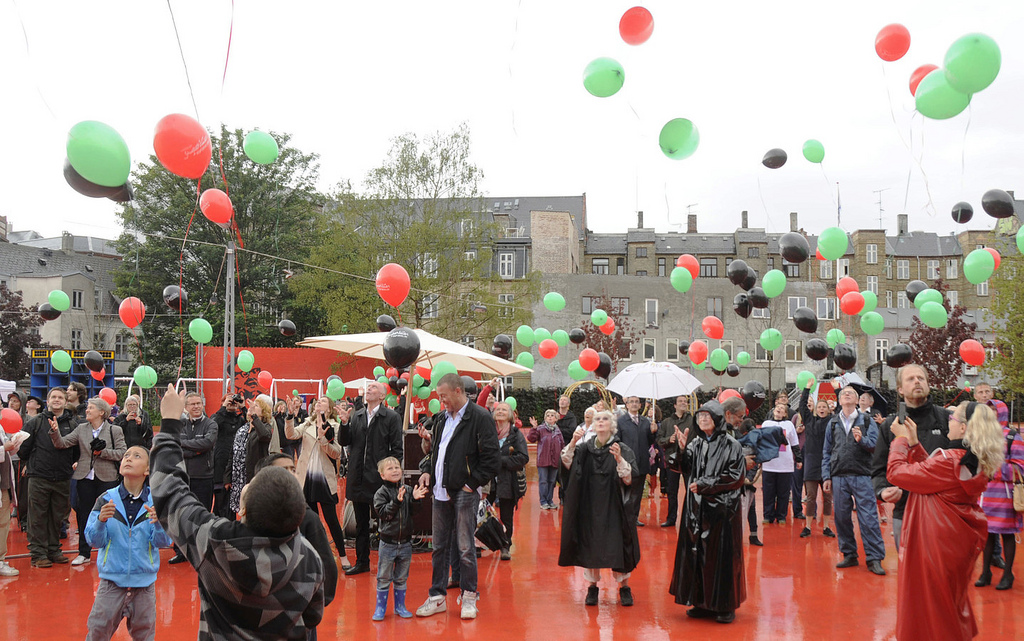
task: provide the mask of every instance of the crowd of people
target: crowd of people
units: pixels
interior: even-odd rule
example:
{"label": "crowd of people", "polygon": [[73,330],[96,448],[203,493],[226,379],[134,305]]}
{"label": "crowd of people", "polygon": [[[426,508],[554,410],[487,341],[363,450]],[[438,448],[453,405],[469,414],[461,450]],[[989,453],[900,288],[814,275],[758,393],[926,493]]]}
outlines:
{"label": "crowd of people", "polygon": [[[600,401],[576,418],[565,395],[525,429],[511,405],[496,398],[497,380],[478,390],[475,382],[451,373],[436,382],[442,410],[419,423],[420,451],[407,453],[401,415],[384,404],[387,386],[371,381],[356,403],[317,397],[305,408],[299,398],[223,396],[218,412],[208,417],[200,393],[163,394],[159,432],[137,396],[129,396],[115,418],[110,405],[74,386],[50,389],[44,404],[15,392],[6,405],[24,416],[23,431],[4,436],[0,456],[0,577],[19,575],[4,559],[12,513],[27,533],[32,568],[91,563],[93,546],[107,550],[97,561],[101,583],[88,622],[90,639],[109,639],[126,614],[132,638],[151,638],[155,620],[153,587],[160,563],[152,549],[174,545],[169,564],[188,563],[200,570],[201,638],[315,638],[317,625],[336,591],[337,563],[348,577],[371,572],[372,540],[377,547],[375,622],[385,619],[392,594],[394,615],[409,619],[406,597],[416,515],[429,499],[432,579],[418,617],[446,612],[448,589],[458,588],[461,619],[476,619],[479,609],[476,530],[482,504],[501,523],[500,559],[511,560],[517,508],[527,492],[528,443],[535,443],[540,507],[561,512],[559,566],[583,568],[586,607],[599,603],[600,570],[609,568],[621,606],[632,606],[636,598],[628,579],[641,560],[640,504],[659,487],[669,504],[663,527],[679,527],[669,592],[691,617],[731,623],[746,597],[744,543],[760,546],[754,496],[762,491],[762,527],[802,520],[801,539],[820,534],[837,540],[837,569],[859,566],[861,547],[868,571],[880,576],[887,549],[879,527],[891,504],[893,544],[900,553],[899,604],[914,602],[918,617],[898,605],[897,637],[969,638],[978,631],[966,595],[979,554],[984,562],[976,587],[990,586],[993,567],[1004,571],[995,589],[1011,589],[1016,537],[1024,523],[1013,502],[1014,477],[1024,475],[1024,440],[987,384],[976,385],[973,400],[948,409],[931,403],[926,369],[910,364],[897,372],[898,410],[883,416],[869,393],[835,383],[836,401],[812,398],[813,380],[802,390],[794,413],[788,395],[780,394],[761,426],[749,421],[747,404],[738,396],[708,401],[693,411],[689,395],[673,398],[671,414],[627,396],[619,409]],[[337,506],[345,496],[355,524],[354,562],[350,564]],[[70,561],[59,544],[73,508],[78,526],[78,555]],[[418,478],[407,476],[408,454],[418,461]],[[861,545],[852,523],[856,509]]]}

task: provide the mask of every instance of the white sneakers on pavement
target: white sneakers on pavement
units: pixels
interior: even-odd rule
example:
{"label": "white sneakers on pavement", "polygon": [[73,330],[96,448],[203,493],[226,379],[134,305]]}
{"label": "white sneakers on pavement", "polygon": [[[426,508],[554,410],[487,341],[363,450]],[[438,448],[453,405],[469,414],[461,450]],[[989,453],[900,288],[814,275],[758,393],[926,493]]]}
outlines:
{"label": "white sneakers on pavement", "polygon": [[12,577],[20,575],[20,571],[12,567],[4,561],[0,561],[0,576],[7,577]]}
{"label": "white sneakers on pavement", "polygon": [[460,597],[461,607],[461,619],[475,619],[478,612],[476,604],[479,596],[477,592],[472,592],[464,591]]}
{"label": "white sneakers on pavement", "polygon": [[90,558],[82,555],[78,555],[71,563],[72,566],[79,566],[84,565],[90,563]]}
{"label": "white sneakers on pavement", "polygon": [[444,595],[438,596],[430,596],[416,611],[416,615],[420,617],[426,617],[446,611],[446,600]]}

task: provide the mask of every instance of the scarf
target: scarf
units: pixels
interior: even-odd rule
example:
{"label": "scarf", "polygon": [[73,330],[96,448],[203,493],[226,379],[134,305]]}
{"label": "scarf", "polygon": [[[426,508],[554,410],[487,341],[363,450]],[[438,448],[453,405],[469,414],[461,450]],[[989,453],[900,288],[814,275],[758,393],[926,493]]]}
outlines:
{"label": "scarf", "polygon": [[497,436],[499,441],[506,438],[510,432],[511,426],[511,422],[507,422],[502,430],[501,426],[496,423],[497,431]]}

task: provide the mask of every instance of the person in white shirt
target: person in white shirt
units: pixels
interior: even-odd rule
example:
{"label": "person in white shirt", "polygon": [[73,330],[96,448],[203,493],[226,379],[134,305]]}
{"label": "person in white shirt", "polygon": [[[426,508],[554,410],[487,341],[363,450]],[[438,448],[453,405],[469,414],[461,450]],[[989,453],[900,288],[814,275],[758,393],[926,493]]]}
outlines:
{"label": "person in white shirt", "polygon": [[784,401],[775,405],[773,412],[773,419],[764,421],[762,429],[774,426],[781,428],[788,443],[780,446],[778,457],[762,463],[763,519],[764,524],[774,523],[785,524],[788,511],[793,472],[802,466],[802,455],[795,426],[788,418],[788,406]]}

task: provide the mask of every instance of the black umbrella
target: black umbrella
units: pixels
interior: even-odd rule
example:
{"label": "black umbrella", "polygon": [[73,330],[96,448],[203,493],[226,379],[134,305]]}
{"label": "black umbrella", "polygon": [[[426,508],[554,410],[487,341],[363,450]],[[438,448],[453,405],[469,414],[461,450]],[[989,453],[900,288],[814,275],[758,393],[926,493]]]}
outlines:
{"label": "black umbrella", "polygon": [[510,544],[505,534],[505,529],[499,519],[489,514],[487,518],[477,526],[475,537],[489,549],[495,551],[508,548]]}
{"label": "black umbrella", "polygon": [[861,383],[851,382],[847,384],[857,391],[858,395],[869,393],[873,396],[874,402],[872,407],[873,411],[879,412],[884,416],[888,416],[888,402],[875,386],[867,383]]}

